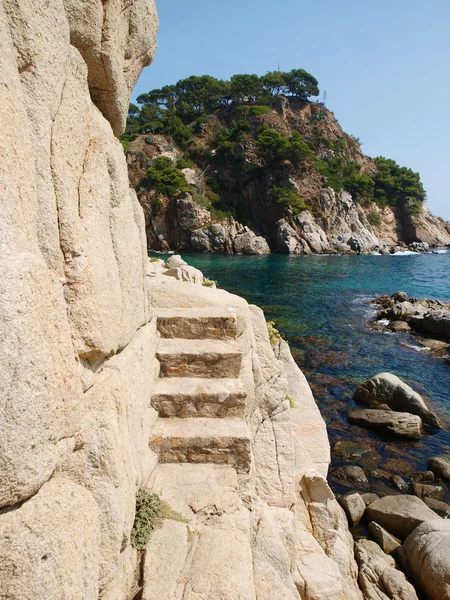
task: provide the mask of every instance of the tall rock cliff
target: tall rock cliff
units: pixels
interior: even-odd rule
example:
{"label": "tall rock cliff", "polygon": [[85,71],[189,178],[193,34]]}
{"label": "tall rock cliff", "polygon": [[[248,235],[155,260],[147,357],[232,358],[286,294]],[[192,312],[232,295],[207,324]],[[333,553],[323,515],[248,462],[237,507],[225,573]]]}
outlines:
{"label": "tall rock cliff", "polygon": [[[3,45],[0,113],[2,128],[0,298],[1,347],[0,538],[0,597],[10,600],[60,599],[151,600],[249,599],[361,600],[352,541],[345,517],[326,482],[330,453],[325,427],[307,383],[282,341],[270,341],[262,311],[223,291],[202,287],[202,276],[181,263],[164,267],[146,258],[143,213],[129,184],[124,154],[115,136],[122,131],[129,95],[141,68],[152,60],[158,19],[152,1],[51,0],[37,5],[25,0],[2,0],[0,22]],[[160,495],[172,508],[144,551],[135,549],[131,541],[138,492],[144,489]]]}
{"label": "tall rock cliff", "polygon": [[[261,254],[277,251],[291,254],[381,252],[395,251],[396,246],[418,243],[441,246],[450,245],[450,224],[430,213],[419,192],[420,201],[409,197],[411,183],[423,192],[418,175],[384,159],[382,165],[364,154],[357,139],[343,131],[332,112],[321,103],[280,96],[265,96],[260,101],[237,101],[208,110],[193,109],[186,115],[176,108],[160,110],[154,104],[164,100],[164,89],[139,97],[143,104],[141,113],[131,112],[125,139],[130,180],[144,209],[149,249]],[[160,157],[168,157],[184,176],[186,185],[182,190],[164,191],[154,179],[154,166]],[[405,186],[392,198],[393,183]],[[406,172],[408,184],[403,185],[400,178],[388,180]],[[183,80],[174,87],[183,89]],[[166,117],[172,111],[177,117]],[[157,112],[151,119],[148,112]]]}
{"label": "tall rock cliff", "polygon": [[[120,550],[133,522],[135,486],[144,481],[151,464],[147,446],[138,432],[149,406],[144,397],[134,401],[140,382],[115,377],[113,368],[103,371],[111,392],[95,393],[94,378],[102,362],[136,342],[136,332],[148,322],[145,276],[146,255],[142,212],[129,183],[122,149],[115,136],[124,126],[130,93],[140,72],[152,60],[158,21],[153,1],[52,0],[38,4],[24,0],[5,0],[0,6],[2,84],[0,94],[1,143],[1,219],[0,296],[2,400],[0,471],[1,598],[97,598],[99,590],[106,589],[123,563]],[[135,422],[127,413],[133,407]]]}

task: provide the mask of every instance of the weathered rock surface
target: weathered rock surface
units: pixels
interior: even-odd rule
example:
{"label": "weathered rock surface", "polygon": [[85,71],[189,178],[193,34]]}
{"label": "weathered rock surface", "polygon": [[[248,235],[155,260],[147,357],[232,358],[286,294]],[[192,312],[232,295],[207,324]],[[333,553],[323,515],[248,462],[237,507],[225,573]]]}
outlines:
{"label": "weathered rock surface", "polygon": [[362,518],[364,514],[366,509],[366,505],[364,501],[358,493],[354,493],[352,494],[348,494],[344,496],[340,499],[340,503],[343,507],[349,519],[351,524],[357,524]]}
{"label": "weathered rock surface", "polygon": [[427,521],[416,528],[406,540],[404,546],[406,550],[416,582],[429,600],[450,600],[450,521],[441,519]]}
{"label": "weathered rock surface", "polygon": [[386,496],[374,502],[367,507],[366,512],[367,517],[380,525],[397,537],[404,539],[417,527],[421,524],[426,521],[435,519],[435,513],[427,507],[425,503],[415,496],[407,495],[395,495],[391,496]]}
{"label": "weathered rock surface", "polygon": [[450,505],[444,502],[428,497],[424,497],[423,500],[427,506],[433,510],[437,514],[441,517],[445,519],[450,519]]}
{"label": "weathered rock surface", "polygon": [[364,598],[368,600],[417,600],[417,594],[413,587],[407,580],[404,574],[396,568],[395,560],[383,552],[379,546],[374,542],[363,539],[356,542],[355,547],[355,553],[360,569],[359,578],[359,582],[364,594]]}
{"label": "weathered rock surface", "polygon": [[406,412],[419,416],[423,422],[433,427],[440,427],[440,422],[436,415],[430,411],[422,397],[409,386],[396,376],[390,373],[381,373],[359,385],[353,397],[357,403],[363,404],[371,408],[384,408],[388,407],[394,411]]}
{"label": "weathered rock surface", "polygon": [[382,550],[387,554],[391,554],[395,550],[401,546],[401,542],[382,527],[376,522],[373,521],[369,523],[369,532],[374,541],[378,543]]}
{"label": "weathered rock surface", "polygon": [[423,318],[422,327],[424,331],[431,334],[435,334],[439,336],[450,341],[450,310],[438,310],[425,314]]}
{"label": "weathered rock surface", "polygon": [[432,498],[436,500],[442,500],[445,495],[445,490],[442,486],[425,484],[419,483],[413,483],[413,488],[415,495],[422,499],[428,498]]}
{"label": "weathered rock surface", "polygon": [[371,409],[348,409],[347,416],[349,423],[377,431],[403,439],[419,439],[421,435],[422,425],[422,421],[418,416],[403,412],[395,412],[387,410]]}
{"label": "weathered rock surface", "polygon": [[428,467],[435,475],[439,477],[445,481],[450,482],[450,456],[434,456],[429,459]]}

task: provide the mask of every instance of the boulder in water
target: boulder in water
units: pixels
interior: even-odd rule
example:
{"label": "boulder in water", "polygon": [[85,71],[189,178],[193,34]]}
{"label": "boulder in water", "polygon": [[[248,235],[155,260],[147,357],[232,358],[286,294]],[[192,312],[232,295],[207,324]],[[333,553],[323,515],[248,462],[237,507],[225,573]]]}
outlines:
{"label": "boulder in water", "polygon": [[419,416],[425,424],[437,428],[441,428],[441,424],[437,416],[430,410],[421,396],[394,374],[386,373],[379,373],[365,382],[359,385],[354,395],[354,399],[357,403],[362,404],[371,408],[383,408],[388,407],[394,411],[407,412]]}

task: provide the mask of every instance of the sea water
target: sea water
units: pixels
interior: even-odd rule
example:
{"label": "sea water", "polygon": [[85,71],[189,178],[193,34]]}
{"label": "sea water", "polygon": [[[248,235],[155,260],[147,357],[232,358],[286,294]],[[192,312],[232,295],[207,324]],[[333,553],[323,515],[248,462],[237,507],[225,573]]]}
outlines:
{"label": "sea water", "polygon": [[[429,456],[450,451],[450,365],[422,348],[413,335],[375,332],[368,324],[376,315],[376,307],[369,301],[381,295],[403,290],[411,297],[450,300],[450,251],[437,254],[414,254],[345,256],[293,256],[273,254],[268,256],[233,256],[214,254],[191,254],[182,256],[190,264],[198,268],[209,278],[217,281],[219,287],[242,296],[249,302],[260,306],[288,342],[295,360],[308,379],[322,414],[327,422],[331,444],[341,439],[369,444],[383,454],[387,474],[410,467],[419,470],[426,470]],[[395,373],[425,397],[430,406],[442,419],[445,430],[436,432],[427,431],[418,442],[397,442],[393,444],[377,435],[347,423],[346,409],[354,405],[352,397],[359,383],[382,371]],[[389,448],[393,449],[396,459],[388,454]]]}

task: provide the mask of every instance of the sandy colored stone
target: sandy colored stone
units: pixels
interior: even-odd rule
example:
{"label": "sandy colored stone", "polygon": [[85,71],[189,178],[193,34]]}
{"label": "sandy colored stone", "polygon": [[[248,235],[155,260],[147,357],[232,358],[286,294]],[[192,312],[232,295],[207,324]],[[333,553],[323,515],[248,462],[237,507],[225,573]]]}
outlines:
{"label": "sandy colored stone", "polygon": [[349,519],[351,524],[355,524],[359,522],[363,516],[366,508],[366,505],[360,495],[356,493],[352,494],[348,494],[344,496],[340,499],[340,503],[344,509]]}
{"label": "sandy colored stone", "polygon": [[213,308],[184,309],[180,308],[168,309],[161,309],[157,311],[157,327],[162,337],[167,338],[202,339],[221,339],[223,340],[236,338],[237,319],[236,312],[231,308]]}
{"label": "sandy colored stone", "polygon": [[[1,553],[0,558],[0,596],[9,600],[31,600],[37,598],[73,598],[80,597],[92,599],[97,598],[99,590],[98,583],[100,527],[100,519],[99,509],[89,492],[82,487],[63,477],[56,477],[42,486],[36,495],[17,509],[1,515],[0,524]],[[76,517],[83,515],[82,520]]]}
{"label": "sandy colored stone", "polygon": [[227,464],[232,465],[239,471],[249,471],[251,462],[251,442],[250,433],[244,420],[228,418],[172,418],[170,419],[158,419],[151,436],[151,447],[158,455],[161,462],[168,463],[177,462]]}
{"label": "sandy colored stone", "polygon": [[330,450],[325,422],[322,417],[306,378],[293,359],[288,345],[283,339],[274,351],[277,358],[282,362],[287,378],[287,394],[294,402],[294,406],[291,411],[294,433],[299,437],[306,448],[312,461],[321,474],[326,476],[330,460]]}
{"label": "sandy colored stone", "polygon": [[115,0],[104,5],[94,0],[83,2],[79,0],[63,0],[70,27],[70,41],[81,53],[87,65],[89,88],[93,101],[111,124],[116,135],[120,135],[124,131],[130,96],[143,67],[151,63],[156,47],[156,34],[158,27],[158,20],[153,0],[137,0],[127,3],[122,0]]}
{"label": "sandy colored stone", "polygon": [[208,339],[200,340],[162,339],[159,344],[157,352],[157,357],[160,363],[161,377],[235,378],[239,377],[242,363],[242,354],[237,345],[230,341],[212,340]]}
{"label": "sandy colored stone", "polygon": [[434,512],[426,506],[424,502],[415,496],[407,495],[393,495],[391,496],[386,496],[374,502],[367,507],[366,514],[369,519],[374,521],[386,529],[392,534],[402,539],[406,537],[417,527],[422,523],[429,520],[434,520],[436,516]]}
{"label": "sandy colored stone", "polygon": [[429,600],[450,600],[450,521],[442,519],[432,519],[416,528],[406,540],[404,546],[410,562],[413,575],[420,588]]}
{"label": "sandy colored stone", "polygon": [[159,379],[156,383],[151,402],[153,408],[158,411],[159,415],[164,418],[173,417],[187,418],[192,417],[239,417],[244,418],[246,395],[242,382],[238,379],[226,379],[176,378],[166,377]]}
{"label": "sandy colored stone", "polygon": [[143,577],[143,587],[142,600],[174,600],[182,597],[185,584],[184,571],[189,548],[188,535],[188,528],[186,524],[172,520],[165,520],[161,528],[154,532],[150,541],[147,545],[145,551]]}
{"label": "sandy colored stone", "polygon": [[401,546],[401,542],[393,536],[377,523],[373,521],[369,523],[369,531],[372,537],[386,554],[391,554],[395,550]]}
{"label": "sandy colored stone", "polygon": [[395,560],[383,552],[379,546],[374,542],[362,539],[355,543],[355,552],[359,567],[359,582],[365,599],[370,600],[417,600],[417,595],[415,589],[407,580],[404,574],[400,571],[396,569]]}

